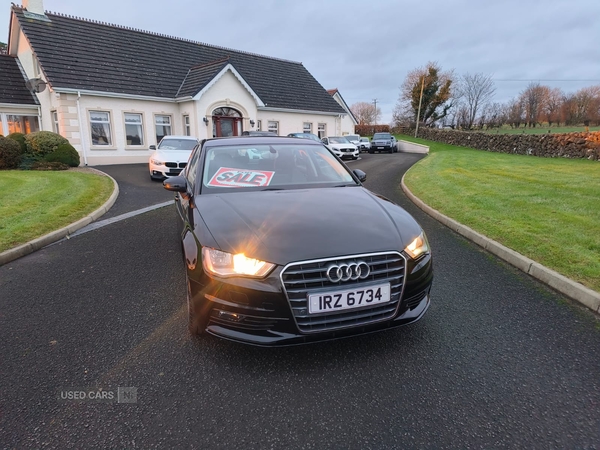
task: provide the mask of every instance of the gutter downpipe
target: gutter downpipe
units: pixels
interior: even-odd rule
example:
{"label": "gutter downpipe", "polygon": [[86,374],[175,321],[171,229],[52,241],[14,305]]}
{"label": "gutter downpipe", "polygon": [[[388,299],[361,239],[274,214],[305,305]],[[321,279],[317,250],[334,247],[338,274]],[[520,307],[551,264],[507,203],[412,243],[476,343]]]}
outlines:
{"label": "gutter downpipe", "polygon": [[86,146],[84,140],[83,124],[81,118],[80,102],[80,98],[81,96],[80,91],[77,91],[77,111],[79,124],[80,134],[80,138],[83,156],[85,166],[88,166],[87,157]]}

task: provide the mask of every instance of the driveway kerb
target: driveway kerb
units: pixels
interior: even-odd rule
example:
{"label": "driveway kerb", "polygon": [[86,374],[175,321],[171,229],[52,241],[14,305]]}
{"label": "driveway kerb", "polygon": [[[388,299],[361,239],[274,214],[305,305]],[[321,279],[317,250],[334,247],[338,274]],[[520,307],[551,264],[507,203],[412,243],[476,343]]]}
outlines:
{"label": "driveway kerb", "polygon": [[114,187],[113,192],[109,198],[102,206],[85,217],[67,226],[52,232],[16,247],[0,253],[0,266],[38,250],[46,246],[66,237],[96,220],[108,211],[114,204],[119,194],[119,186],[115,179],[109,175],[96,169],[92,170],[108,177],[112,180]]}
{"label": "driveway kerb", "polygon": [[435,210],[414,195],[405,184],[403,175],[401,183],[401,188],[410,200],[426,213],[459,234],[500,258],[506,262],[524,272],[557,291],[582,304],[595,312],[600,313],[600,294],[538,263],[467,227]]}

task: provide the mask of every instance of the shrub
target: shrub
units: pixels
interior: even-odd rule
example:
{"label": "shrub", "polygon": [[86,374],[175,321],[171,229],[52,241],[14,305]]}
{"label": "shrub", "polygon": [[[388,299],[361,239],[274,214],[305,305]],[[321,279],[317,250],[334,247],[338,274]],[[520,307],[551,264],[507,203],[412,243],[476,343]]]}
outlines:
{"label": "shrub", "polygon": [[21,150],[21,154],[25,154],[27,151],[27,147],[25,139],[25,134],[16,132],[8,135],[5,137],[15,140],[20,146]]}
{"label": "shrub", "polygon": [[0,137],[0,170],[7,170],[19,168],[18,167],[21,160],[21,153],[20,148],[18,143],[12,139]]}
{"label": "shrub", "polygon": [[37,161],[32,164],[31,170],[48,171],[66,170],[70,167],[68,165],[58,161],[51,162],[43,161]]}
{"label": "shrub", "polygon": [[41,158],[37,156],[31,155],[27,153],[22,156],[21,161],[19,167],[20,170],[31,170],[33,165],[41,160]]}
{"label": "shrub", "polygon": [[53,152],[45,156],[44,160],[48,162],[60,162],[67,165],[71,167],[77,167],[80,163],[80,159],[79,154],[75,148],[71,144],[67,143],[66,144],[62,144]]}
{"label": "shrub", "polygon": [[60,145],[69,143],[68,140],[58,134],[47,131],[39,131],[37,132],[30,133],[25,136],[27,148],[27,153],[37,156],[43,157],[48,154],[53,153]]}

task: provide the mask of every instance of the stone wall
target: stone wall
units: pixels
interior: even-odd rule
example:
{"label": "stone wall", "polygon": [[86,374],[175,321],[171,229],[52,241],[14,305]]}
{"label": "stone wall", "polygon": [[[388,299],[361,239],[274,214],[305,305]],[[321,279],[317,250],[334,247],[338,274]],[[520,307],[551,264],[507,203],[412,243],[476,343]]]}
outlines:
{"label": "stone wall", "polygon": [[600,161],[600,132],[582,132],[563,134],[542,134],[538,135],[522,134],[493,134],[452,130],[443,130],[428,128],[419,128],[418,137],[425,139],[448,144],[495,152],[546,157],[559,157],[579,159],[586,159]]}

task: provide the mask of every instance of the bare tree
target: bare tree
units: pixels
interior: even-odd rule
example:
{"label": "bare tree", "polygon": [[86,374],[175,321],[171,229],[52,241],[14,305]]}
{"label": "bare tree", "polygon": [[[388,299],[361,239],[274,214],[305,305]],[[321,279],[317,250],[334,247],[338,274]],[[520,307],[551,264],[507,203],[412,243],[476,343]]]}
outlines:
{"label": "bare tree", "polygon": [[560,124],[560,112],[564,98],[564,93],[558,88],[552,88],[547,90],[546,96],[542,105],[542,112],[549,126],[551,127],[553,123],[556,123],[558,127]]}
{"label": "bare tree", "polygon": [[519,128],[524,119],[524,109],[522,101],[519,99],[513,99],[506,104],[504,111],[504,115],[507,123],[509,123],[511,127],[515,128]]}
{"label": "bare tree", "polygon": [[369,125],[380,122],[381,114],[381,108],[376,108],[374,104],[366,102],[358,102],[349,107],[351,111],[361,126],[362,125]]}
{"label": "bare tree", "polygon": [[407,76],[401,88],[400,96],[394,111],[394,117],[402,118],[411,115],[413,123],[417,121],[429,125],[447,116],[453,105],[453,101],[451,88],[454,78],[453,72],[443,72],[437,63],[429,62],[425,67],[412,70]]}
{"label": "bare tree", "polygon": [[495,91],[495,87],[491,76],[479,73],[477,74],[466,74],[461,76],[458,81],[455,95],[459,100],[460,104],[466,108],[462,115],[464,120],[463,128],[471,129],[475,123],[478,115],[482,113],[493,97]]}
{"label": "bare tree", "polygon": [[543,86],[535,82],[531,82],[525,90],[520,95],[520,100],[522,103],[524,109],[526,126],[534,127],[541,122],[542,108],[549,89],[547,86]]}

